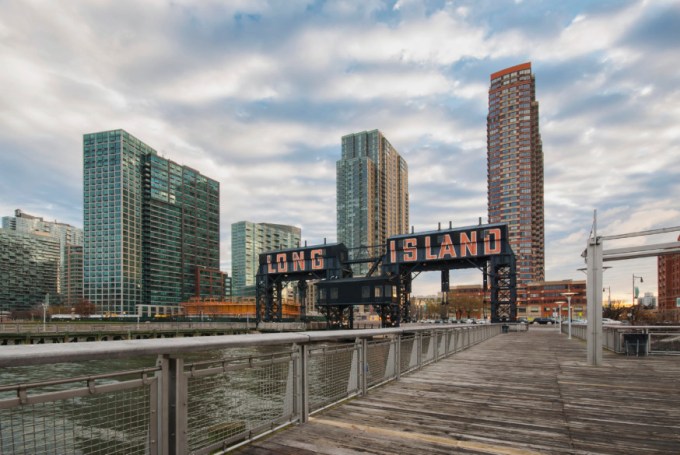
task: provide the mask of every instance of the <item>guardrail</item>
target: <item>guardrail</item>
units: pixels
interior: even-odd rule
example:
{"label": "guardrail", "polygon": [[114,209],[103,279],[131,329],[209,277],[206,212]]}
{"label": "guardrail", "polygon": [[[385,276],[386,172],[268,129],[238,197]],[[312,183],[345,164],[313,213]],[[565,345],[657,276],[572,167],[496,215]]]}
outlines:
{"label": "guardrail", "polygon": [[[233,448],[294,422],[305,423],[311,414],[355,396],[366,394],[371,389],[501,333],[501,324],[494,325],[419,327],[411,328],[215,336],[211,337],[49,345],[6,346],[0,349],[0,367],[42,365],[101,359],[134,359],[151,355],[157,356],[156,367],[31,383],[0,386],[0,453],[44,454],[63,453],[112,454],[203,454]],[[209,359],[195,359],[201,353]]]}
{"label": "guardrail", "polygon": [[[603,348],[619,354],[636,355],[680,355],[680,326],[640,326],[618,325],[603,325]],[[585,340],[587,336],[587,324],[572,324],[572,336]],[[563,324],[561,333],[567,333],[568,328],[567,324]]]}
{"label": "guardrail", "polygon": [[[38,334],[42,333],[49,334],[74,333],[107,332],[129,331],[133,332],[155,330],[163,331],[172,330],[203,329],[221,329],[230,330],[262,328],[266,330],[278,331],[275,323],[260,323],[259,327],[254,320],[248,322],[194,321],[179,321],[169,322],[145,321],[137,322],[133,321],[125,322],[70,322],[48,323],[44,325],[40,323],[0,323],[0,333],[7,334],[22,334],[31,333]],[[305,323],[292,322],[290,323],[279,323],[279,327],[283,326],[290,330],[305,330]]]}

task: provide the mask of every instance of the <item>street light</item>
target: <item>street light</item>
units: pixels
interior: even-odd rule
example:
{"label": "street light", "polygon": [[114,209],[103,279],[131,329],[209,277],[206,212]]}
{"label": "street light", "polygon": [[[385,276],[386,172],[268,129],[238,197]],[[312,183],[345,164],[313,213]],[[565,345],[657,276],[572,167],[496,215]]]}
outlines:
{"label": "street light", "polygon": [[562,305],[566,303],[568,303],[564,301],[556,301],[558,302],[554,302],[558,305],[558,315],[559,313],[558,324],[559,330],[561,333],[562,319]]}
{"label": "street light", "polygon": [[45,296],[45,300],[42,306],[43,308],[43,332],[46,332],[46,315],[47,309],[49,306],[49,294],[48,292]]}
{"label": "street light", "polygon": [[640,280],[640,283],[643,283],[643,277],[641,276],[637,276],[633,274],[632,277],[632,305],[635,306],[635,297],[636,299],[635,290],[635,280],[638,279]]}
{"label": "street light", "polygon": [[561,295],[567,298],[568,308],[568,339],[572,339],[572,317],[571,300],[572,296],[576,295],[578,293],[574,292],[563,292],[565,293],[561,293]]}
{"label": "street light", "polygon": [[608,291],[608,307],[611,308],[611,288],[612,287],[608,286],[604,288],[603,287],[603,292]]}

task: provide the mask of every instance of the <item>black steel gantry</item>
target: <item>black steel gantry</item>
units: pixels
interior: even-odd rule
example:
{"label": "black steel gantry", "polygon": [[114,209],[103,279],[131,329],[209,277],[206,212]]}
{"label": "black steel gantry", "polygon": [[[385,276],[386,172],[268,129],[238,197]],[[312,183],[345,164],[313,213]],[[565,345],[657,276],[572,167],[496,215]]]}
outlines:
{"label": "black steel gantry", "polygon": [[[483,272],[484,290],[490,289],[491,322],[516,321],[516,267],[514,253],[509,245],[507,224],[480,225],[470,227],[442,229],[428,232],[405,234],[388,238],[384,256],[375,259],[368,276],[352,277],[351,263],[357,262],[348,260],[347,251],[343,244],[326,245],[265,253],[260,256],[260,271],[257,276],[257,301],[258,321],[281,321],[281,286],[284,281],[317,279],[317,307],[325,310],[329,328],[353,328],[353,307],[357,305],[371,305],[379,313],[382,327],[394,327],[411,320],[410,296],[413,277],[425,271],[440,271],[443,296],[449,289],[449,270],[476,268]],[[379,276],[370,275],[379,269]],[[304,299],[301,312],[304,316]]]}
{"label": "black steel gantry", "polygon": [[345,278],[352,275],[351,268],[347,265],[348,259],[347,248],[342,244],[324,244],[319,245],[272,251],[260,254],[258,272],[256,278],[256,322],[277,322],[283,319],[282,304],[282,291],[284,283],[296,281],[301,303],[300,318],[306,321],[306,300],[307,280],[333,280]]}

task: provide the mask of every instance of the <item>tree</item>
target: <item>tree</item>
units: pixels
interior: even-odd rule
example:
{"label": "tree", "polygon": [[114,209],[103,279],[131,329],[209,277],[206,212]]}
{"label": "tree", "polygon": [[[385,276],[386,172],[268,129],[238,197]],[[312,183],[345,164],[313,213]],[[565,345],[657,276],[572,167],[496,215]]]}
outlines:
{"label": "tree", "polygon": [[607,305],[603,306],[602,317],[617,320],[625,320],[630,309],[630,306],[625,306],[623,301],[614,301]]}
{"label": "tree", "polygon": [[455,312],[455,314],[457,319],[468,318],[480,315],[483,305],[483,296],[479,295],[461,295],[459,294],[454,296],[450,294],[449,299],[449,310]]}
{"label": "tree", "polygon": [[81,299],[75,306],[75,313],[81,316],[88,316],[96,313],[96,309],[95,305],[86,299]]}

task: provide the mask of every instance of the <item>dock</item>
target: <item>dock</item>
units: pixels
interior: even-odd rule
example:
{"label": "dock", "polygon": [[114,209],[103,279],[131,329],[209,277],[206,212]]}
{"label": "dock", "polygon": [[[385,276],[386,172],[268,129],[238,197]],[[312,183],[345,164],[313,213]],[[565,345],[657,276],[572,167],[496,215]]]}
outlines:
{"label": "dock", "polygon": [[587,365],[585,342],[575,338],[570,340],[555,327],[531,327],[528,332],[504,333],[383,386],[370,390],[368,394],[312,415],[307,423],[287,428],[242,447],[235,454],[277,455],[430,454],[676,454],[680,454],[680,356],[626,356],[605,351],[602,366],[595,367]]}

